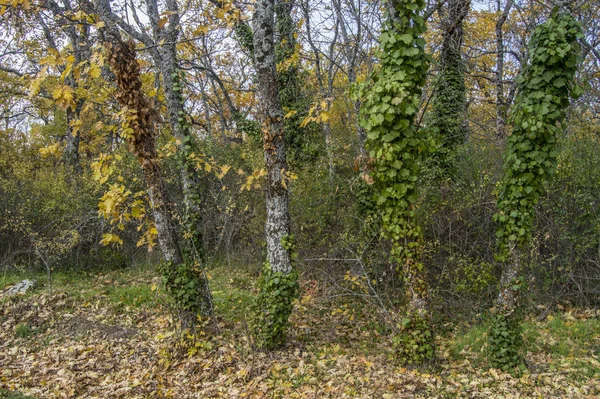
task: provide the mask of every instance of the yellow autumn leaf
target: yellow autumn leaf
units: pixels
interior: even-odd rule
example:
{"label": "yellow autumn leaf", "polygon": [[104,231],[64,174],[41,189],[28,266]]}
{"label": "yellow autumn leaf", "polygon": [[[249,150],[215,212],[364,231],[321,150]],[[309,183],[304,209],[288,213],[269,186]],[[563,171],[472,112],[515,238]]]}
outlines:
{"label": "yellow autumn leaf", "polygon": [[92,63],[89,68],[88,71],[89,76],[92,78],[96,78],[100,77],[101,73],[101,69],[99,65],[94,63]]}
{"label": "yellow autumn leaf", "polygon": [[231,168],[232,167],[228,165],[224,165],[219,169],[221,169],[220,173],[217,175],[218,179],[222,179],[227,173]]}

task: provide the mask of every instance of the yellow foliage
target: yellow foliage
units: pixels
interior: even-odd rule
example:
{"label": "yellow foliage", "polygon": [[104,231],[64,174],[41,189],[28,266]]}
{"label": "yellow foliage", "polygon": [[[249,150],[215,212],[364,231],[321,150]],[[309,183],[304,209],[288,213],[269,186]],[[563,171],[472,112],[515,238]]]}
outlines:
{"label": "yellow foliage", "polygon": [[55,100],[57,105],[64,109],[70,107],[74,110],[75,106],[74,97],[74,93],[73,88],[67,85],[63,85],[61,86],[57,86],[53,91],[52,95]]}

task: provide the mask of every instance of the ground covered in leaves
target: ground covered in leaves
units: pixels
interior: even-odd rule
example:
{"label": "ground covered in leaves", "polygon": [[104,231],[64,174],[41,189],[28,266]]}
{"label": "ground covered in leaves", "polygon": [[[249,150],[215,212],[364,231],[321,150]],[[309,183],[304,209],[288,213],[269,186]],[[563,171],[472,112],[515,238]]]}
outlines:
{"label": "ground covered in leaves", "polygon": [[[29,295],[0,299],[0,398],[25,398],[20,394],[40,398],[386,398],[600,398],[600,311],[576,309],[548,315],[542,320],[529,320],[525,326],[525,361],[521,372],[505,373],[489,368],[485,359],[486,342],[485,325],[450,328],[437,336],[438,352],[436,362],[426,368],[408,369],[396,363],[390,351],[388,333],[377,321],[376,312],[357,301],[337,300],[322,293],[317,282],[305,283],[294,312],[288,345],[276,353],[254,352],[246,320],[250,303],[254,294],[252,286],[255,276],[235,270],[212,270],[212,284],[218,316],[211,336],[183,345],[172,333],[171,316],[154,272],[145,270],[55,276],[52,292],[44,283]],[[24,277],[20,275],[0,275],[0,290]]]}

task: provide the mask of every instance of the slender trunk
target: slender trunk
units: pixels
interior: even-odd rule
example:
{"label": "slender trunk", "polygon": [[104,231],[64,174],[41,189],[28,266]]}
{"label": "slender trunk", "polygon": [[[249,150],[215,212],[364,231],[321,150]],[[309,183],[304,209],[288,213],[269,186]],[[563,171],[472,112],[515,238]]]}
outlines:
{"label": "slender trunk", "polygon": [[[66,112],[67,126],[67,134],[65,152],[65,160],[74,170],[77,174],[81,174],[83,171],[80,160],[79,147],[81,139],[79,129],[74,125],[80,117],[85,103],[85,99],[75,97],[75,109],[67,108]],[[89,46],[86,42],[88,37],[89,27],[82,28],[82,32],[78,33],[72,26],[66,29],[72,45],[75,59],[73,65],[78,65],[90,57],[90,51]],[[79,84],[73,76],[69,76],[64,80],[72,89],[76,95]]]}
{"label": "slender trunk", "polygon": [[[497,58],[496,73],[496,134],[499,139],[504,139],[506,126],[507,105],[504,98],[504,86],[503,82],[504,76],[504,61],[505,49],[503,33],[503,27],[513,5],[513,0],[508,0],[500,16],[496,23],[495,29],[496,41],[496,54]],[[497,0],[498,13],[502,10],[501,0]]]}
{"label": "slender trunk", "polygon": [[132,150],[137,156],[142,169],[147,186],[160,246],[166,261],[175,264],[183,263],[183,257],[179,246],[177,234],[172,218],[173,214],[168,196],[168,192],[160,171],[156,149],[154,120],[155,116],[151,105],[141,88],[140,69],[135,56],[135,49],[132,42],[122,42],[119,37],[107,33],[108,61],[115,75],[118,88],[117,97],[118,102],[130,112],[129,123],[134,132],[134,136],[129,140]]}
{"label": "slender trunk", "polygon": [[193,255],[198,255],[198,259],[203,257],[202,221],[201,198],[201,184],[195,173],[195,169],[190,158],[193,143],[190,130],[187,123],[183,97],[181,96],[182,84],[179,79],[176,49],[174,45],[165,45],[157,62],[161,72],[164,89],[168,115],[168,120],[177,143],[180,160],[180,170],[185,209],[184,222],[184,228],[190,237],[190,249]]}
{"label": "slender trunk", "polygon": [[72,167],[77,174],[81,174],[83,171],[80,160],[79,148],[80,144],[80,136],[79,131],[74,129],[73,122],[77,120],[83,101],[77,101],[76,107],[78,110],[74,111],[67,107],[66,116],[67,130],[65,135],[66,137],[66,143],[64,153],[64,160],[66,164]]}
{"label": "slender trunk", "polygon": [[334,156],[333,149],[331,126],[328,122],[322,122],[322,126],[325,138],[325,142],[326,150],[328,161],[328,172],[330,184],[333,184],[333,180],[335,172]]}

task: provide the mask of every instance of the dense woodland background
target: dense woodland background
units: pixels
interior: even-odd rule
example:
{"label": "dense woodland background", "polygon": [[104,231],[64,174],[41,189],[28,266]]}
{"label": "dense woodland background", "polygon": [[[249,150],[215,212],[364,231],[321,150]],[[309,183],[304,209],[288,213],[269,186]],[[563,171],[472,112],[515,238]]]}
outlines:
{"label": "dense woodland background", "polygon": [[[331,341],[332,347],[313,356],[341,356],[339,345],[356,346],[361,354],[438,367],[467,346],[493,358],[478,335],[494,327],[502,276],[514,253],[503,257],[498,206],[512,136],[522,128],[513,118],[531,56],[533,31],[559,11],[578,20],[581,32],[572,44],[577,49],[578,69],[568,87],[564,122],[557,127],[555,157],[539,191],[528,237],[520,245],[518,278],[510,281],[518,292],[518,323],[524,322],[525,349],[492,364],[511,372],[533,371],[546,360],[531,360],[527,342],[546,342],[533,332],[556,311],[568,311],[596,324],[580,324],[581,355],[592,359],[563,384],[581,391],[529,391],[521,384],[516,391],[551,397],[591,395],[600,370],[597,313],[600,297],[600,72],[599,3],[595,1],[448,1],[307,0],[285,1],[155,0],[137,1],[18,0],[0,3],[0,279],[3,286],[33,275],[38,280],[37,301],[55,310],[39,317],[49,323],[66,308],[82,309],[114,291],[103,286],[145,283],[142,291],[115,295],[126,306],[158,310],[166,319],[135,319],[128,328],[183,329],[198,336],[201,344],[168,339],[168,345],[187,347],[188,360],[173,361],[172,369],[189,367],[191,358],[213,353],[246,359],[234,366],[220,358],[221,370],[250,370],[250,374],[221,384],[259,397],[254,388],[285,396],[328,379],[319,374],[290,384],[248,387],[252,378],[272,372],[273,356],[283,365],[304,358],[297,347]],[[414,149],[414,194],[409,187],[405,206],[408,234],[391,239],[376,191],[382,188],[377,140],[372,137],[373,94],[389,63],[404,56],[379,52],[399,41],[381,39],[383,32],[425,52],[405,57],[424,60],[415,70],[414,112],[406,111],[406,102],[393,104],[409,115],[406,127],[422,140]],[[78,391],[76,380],[65,390],[36,390],[40,380],[0,373],[0,387],[26,390],[41,397],[168,397],[166,389],[142,384],[133,391]],[[0,299],[5,309],[0,321],[23,331],[10,339],[24,339],[40,327],[22,315],[32,310],[14,299]],[[472,391],[446,391],[420,374],[413,397],[492,397],[484,384]],[[399,387],[354,388],[354,396],[369,397],[407,389]],[[232,334],[248,346],[229,354],[223,335]],[[457,348],[441,340],[474,325]],[[0,361],[5,370],[24,368],[0,346],[7,354]],[[181,397],[196,397],[171,380],[163,382]],[[399,11],[420,18],[427,30],[420,35],[416,18],[402,22]],[[343,397],[342,392],[316,391],[301,397]],[[406,260],[419,258],[417,283]],[[163,348],[151,362],[165,366]],[[362,340],[377,342],[377,350],[356,344]],[[422,309],[415,288],[424,284]],[[469,372],[483,380],[475,362]],[[266,359],[264,349],[283,351]],[[412,342],[401,337],[419,331]],[[420,328],[415,313],[428,322]],[[419,355],[406,354],[413,343]],[[217,397],[218,388],[202,395]],[[352,330],[355,323],[369,333]],[[219,395],[238,397],[224,389]],[[352,376],[363,372],[344,369]]]}

